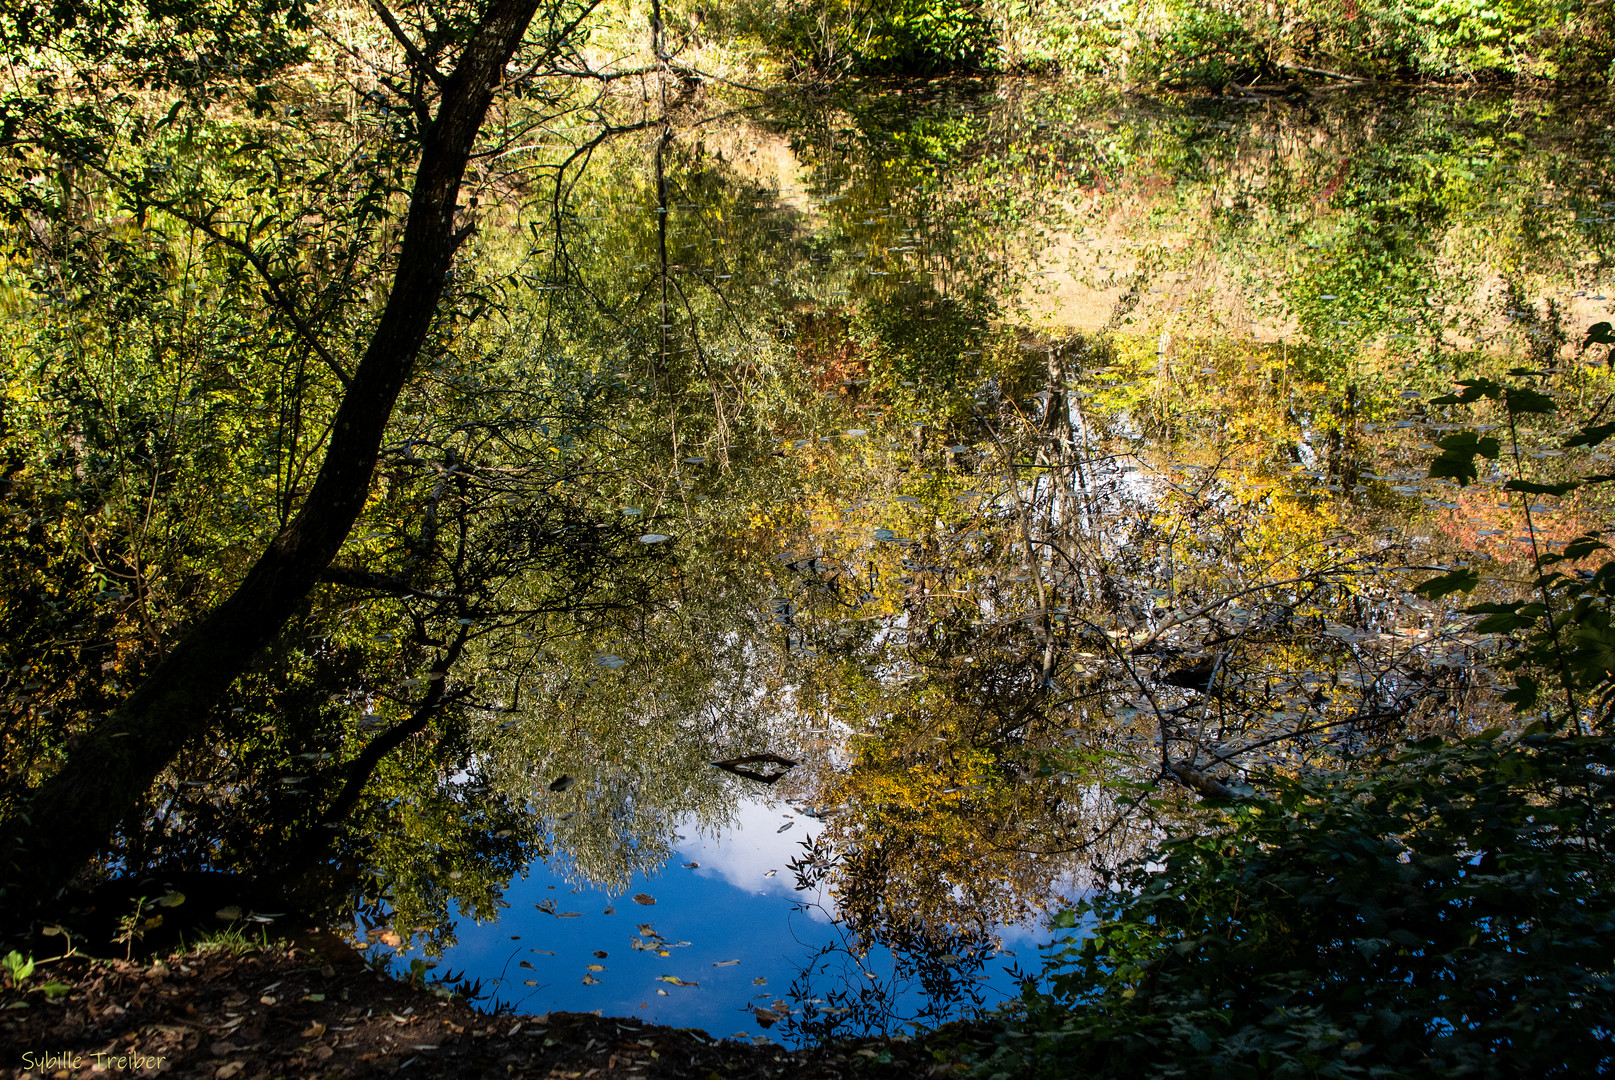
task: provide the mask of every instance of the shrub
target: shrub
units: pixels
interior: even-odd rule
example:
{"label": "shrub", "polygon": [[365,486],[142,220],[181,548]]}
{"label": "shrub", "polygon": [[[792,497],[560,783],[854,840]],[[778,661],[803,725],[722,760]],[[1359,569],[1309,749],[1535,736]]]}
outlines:
{"label": "shrub", "polygon": [[1615,801],[1615,741],[1534,734],[1507,745],[1485,737],[1456,745],[1421,744],[1363,779],[1330,776],[1277,780],[1274,794],[1225,807],[1215,831],[1174,838],[1062,921],[1092,933],[1059,941],[1049,961],[1050,992],[1028,991],[1025,1018],[1009,1023],[989,1071],[1062,1076],[1560,1076],[1600,1074],[1615,1066],[1615,934],[1611,822]]}

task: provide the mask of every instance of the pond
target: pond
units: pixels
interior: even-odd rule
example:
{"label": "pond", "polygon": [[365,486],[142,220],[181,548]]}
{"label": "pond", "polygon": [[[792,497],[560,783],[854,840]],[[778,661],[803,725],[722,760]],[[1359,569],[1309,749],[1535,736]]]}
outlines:
{"label": "pond", "polygon": [[[783,1042],[935,1025],[1016,996],[1068,911],[1173,832],[1205,828],[1210,806],[1276,778],[1352,766],[1411,739],[1465,735],[1583,717],[1562,658],[1557,688],[1523,668],[1531,631],[1590,577],[1610,515],[1606,440],[1613,435],[1610,106],[1604,97],[1368,87],[1155,98],[1030,77],[753,90],[658,70],[629,80],[552,79],[553,95],[501,97],[462,188],[460,250],[380,440],[376,468],[350,471],[352,513],[268,631],[230,606],[258,553],[297,543],[389,288],[419,134],[382,91],[339,98],[297,83],[261,115],[163,112],[89,176],[46,155],[17,197],[44,216],[0,272],[4,493],[0,506],[0,800],[21,851],[0,902],[48,897],[75,938],[112,953],[293,910],[341,928],[379,968],[461,989],[492,1009],[597,1011]],[[157,671],[216,654],[202,627],[226,625],[240,662],[194,668],[219,684],[184,715],[118,729]],[[1615,664],[1594,603],[1576,641],[1596,688]],[[124,890],[61,902],[31,860]],[[65,824],[83,858],[43,839],[65,817],[19,813],[36,798],[104,822]]]}
{"label": "pond", "polygon": [[[1512,684],[1456,597],[1411,589],[1458,566],[1486,571],[1485,599],[1528,579],[1532,552],[1601,526],[1608,510],[1593,496],[1509,492],[1509,479],[1545,485],[1608,460],[1598,449],[1567,449],[1557,414],[1523,428],[1443,398],[1458,380],[1517,369],[1588,412],[1612,390],[1605,347],[1583,338],[1610,310],[1611,177],[1606,103],[1479,93],[1328,92],[1154,101],[1054,82],[853,84],[830,95],[708,104],[559,178],[542,228],[516,209],[478,254],[533,298],[484,349],[516,373],[500,388],[466,356],[445,355],[434,375],[463,412],[461,460],[498,458],[477,394],[507,404],[514,385],[540,402],[521,445],[598,520],[555,515],[523,528],[585,531],[624,560],[591,562],[585,549],[511,572],[468,627],[459,666],[430,677],[459,689],[469,751],[453,775],[399,771],[355,825],[369,875],[356,936],[402,971],[423,961],[518,1011],[587,1010],[784,1041],[937,1022],[1010,997],[1037,968],[1048,921],[1209,797],[1263,771],[1324,767],[1417,733],[1470,732],[1514,720],[1496,693]],[[1506,440],[1466,484],[1429,476],[1445,437],[1473,424]],[[515,527],[491,507],[535,490],[486,479],[474,552],[507,559]],[[362,722],[412,707],[407,681],[337,696]],[[595,603],[578,579],[614,598],[564,627],[510,614]],[[404,630],[355,606],[353,624],[382,643]],[[420,445],[449,445],[420,412]]]}

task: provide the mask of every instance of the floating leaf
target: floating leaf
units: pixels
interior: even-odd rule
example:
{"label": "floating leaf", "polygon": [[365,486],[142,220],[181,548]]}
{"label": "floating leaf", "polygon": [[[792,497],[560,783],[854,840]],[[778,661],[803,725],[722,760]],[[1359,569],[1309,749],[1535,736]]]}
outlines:
{"label": "floating leaf", "polygon": [[792,828],[794,822],[786,822],[775,831],[778,833],[782,833]]}
{"label": "floating leaf", "polygon": [[614,670],[626,664],[625,660],[614,655],[608,654],[603,654],[596,657],[594,661],[596,665],[608,668]]}
{"label": "floating leaf", "polygon": [[662,975],[656,977],[656,981],[664,982],[673,985],[681,987],[695,987],[700,984],[695,981],[687,981],[672,975]]}
{"label": "floating leaf", "polygon": [[656,533],[648,533],[639,537],[639,541],[643,544],[654,544],[666,541],[671,538],[668,535]]}
{"label": "floating leaf", "polygon": [[714,962],[712,966],[717,967],[721,967],[734,966],[740,963],[740,959],[735,959],[718,962]]}
{"label": "floating leaf", "polygon": [[778,874],[778,869],[771,869],[763,875],[766,878],[771,878]]}
{"label": "floating leaf", "polygon": [[648,894],[643,893],[632,896],[634,902],[641,905],[650,906],[656,904],[656,899]]}
{"label": "floating leaf", "polygon": [[606,969],[603,965],[597,964],[587,964],[587,970],[591,972],[597,973],[605,971]]}

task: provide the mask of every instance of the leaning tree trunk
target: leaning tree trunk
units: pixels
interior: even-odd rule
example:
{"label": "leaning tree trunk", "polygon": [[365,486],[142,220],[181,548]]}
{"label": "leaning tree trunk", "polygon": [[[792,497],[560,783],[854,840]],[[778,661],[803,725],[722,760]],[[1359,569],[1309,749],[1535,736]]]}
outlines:
{"label": "leaning tree trunk", "polygon": [[135,810],[154,780],[187,743],[207,734],[216,705],[256,652],[280,631],[339,550],[366,501],[385,428],[429,330],[460,235],[453,226],[463,173],[494,94],[535,13],[538,0],[490,0],[452,74],[443,80],[437,114],[423,132],[421,153],[394,280],[385,309],[337,410],[321,470],[298,514],[281,530],[227,599],[193,627],[123,704],[73,751],[62,770],[38,789],[0,834],[6,884],[0,908],[15,918],[56,894],[108,841],[117,825]]}

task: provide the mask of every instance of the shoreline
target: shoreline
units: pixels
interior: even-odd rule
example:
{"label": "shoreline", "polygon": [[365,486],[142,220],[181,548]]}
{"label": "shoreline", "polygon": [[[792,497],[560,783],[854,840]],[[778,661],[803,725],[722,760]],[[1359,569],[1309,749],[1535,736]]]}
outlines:
{"label": "shoreline", "polygon": [[[695,1028],[674,1029],[629,1018],[558,1012],[537,1016],[490,1015],[427,987],[376,974],[351,950],[337,956],[323,940],[316,945],[279,942],[250,953],[203,947],[149,961],[99,960],[75,956],[36,971],[22,986],[0,990],[0,1079],[121,1075],[193,1077],[211,1080],[265,1080],[272,1077],[554,1077],[558,1080],[641,1077],[833,1080],[847,1075],[909,1077],[959,1068],[940,1063],[923,1042],[877,1038],[798,1050],[715,1038]],[[44,984],[66,987],[48,995]]]}

